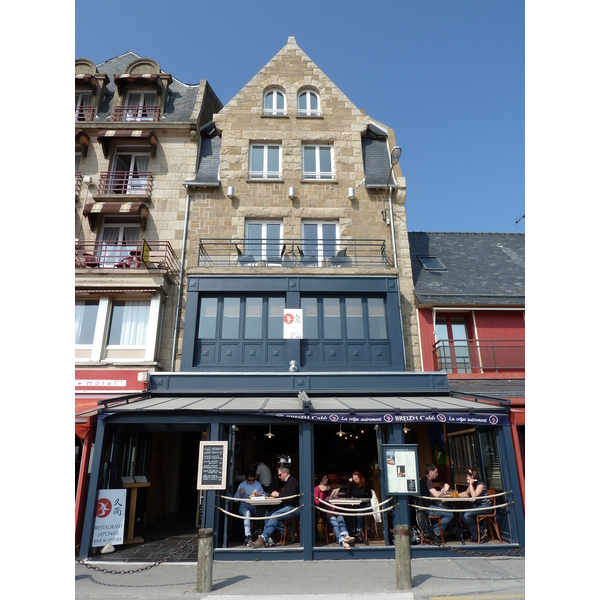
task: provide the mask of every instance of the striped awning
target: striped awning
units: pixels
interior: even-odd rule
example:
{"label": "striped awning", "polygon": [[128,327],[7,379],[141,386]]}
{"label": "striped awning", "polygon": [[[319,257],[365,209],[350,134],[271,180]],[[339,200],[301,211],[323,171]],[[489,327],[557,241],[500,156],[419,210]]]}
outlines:
{"label": "striped awning", "polygon": [[106,159],[108,157],[110,141],[116,139],[120,140],[125,139],[146,141],[150,148],[151,154],[154,158],[156,154],[156,149],[158,145],[158,139],[155,133],[150,130],[130,130],[124,129],[114,130],[101,130],[98,134],[97,140],[101,144],[104,156]]}
{"label": "striped awning", "polygon": [[98,216],[119,216],[138,217],[142,230],[145,231],[148,214],[148,207],[143,203],[139,202],[135,203],[131,202],[89,202],[84,206],[83,215],[89,219],[90,227],[94,232]]}
{"label": "striped awning", "polygon": [[87,156],[87,152],[90,144],[90,138],[88,134],[81,130],[76,130],[75,135],[75,143],[80,147],[82,156],[85,158]]}
{"label": "striped awning", "polygon": [[80,74],[75,74],[75,84],[80,83],[89,84],[92,89],[92,94],[95,95],[98,89],[99,85],[97,78],[91,74],[84,74],[78,73]]}
{"label": "striped awning", "polygon": [[122,94],[124,86],[129,86],[133,85],[137,86],[142,85],[149,85],[157,87],[156,88],[159,95],[161,93],[163,86],[160,76],[156,73],[148,74],[134,74],[127,73],[123,74],[114,74],[114,82],[118,89],[120,94]]}

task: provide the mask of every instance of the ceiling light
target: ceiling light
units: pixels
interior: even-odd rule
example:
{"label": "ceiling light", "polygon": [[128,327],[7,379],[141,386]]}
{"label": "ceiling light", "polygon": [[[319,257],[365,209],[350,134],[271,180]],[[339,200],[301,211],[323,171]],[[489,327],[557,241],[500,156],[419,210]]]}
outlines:
{"label": "ceiling light", "polygon": [[346,435],[345,432],[342,431],[342,427],[340,422],[340,428],[339,432],[336,433],[337,436],[341,437]]}
{"label": "ceiling light", "polygon": [[271,424],[269,424],[269,432],[264,435],[270,439],[276,435],[272,433],[271,428]]}

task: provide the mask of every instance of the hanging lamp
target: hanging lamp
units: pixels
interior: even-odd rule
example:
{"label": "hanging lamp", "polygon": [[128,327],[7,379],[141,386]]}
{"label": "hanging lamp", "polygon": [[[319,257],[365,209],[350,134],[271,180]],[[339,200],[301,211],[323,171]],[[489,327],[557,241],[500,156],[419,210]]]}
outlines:
{"label": "hanging lamp", "polygon": [[271,424],[269,424],[269,432],[264,435],[270,439],[276,435],[272,433],[271,428]]}

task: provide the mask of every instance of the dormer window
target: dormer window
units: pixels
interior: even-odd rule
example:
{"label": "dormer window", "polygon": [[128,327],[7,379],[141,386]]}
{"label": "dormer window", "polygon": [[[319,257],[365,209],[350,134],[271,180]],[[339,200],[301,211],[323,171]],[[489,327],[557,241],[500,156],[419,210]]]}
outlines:
{"label": "dormer window", "polygon": [[158,101],[158,96],[156,92],[144,91],[129,91],[126,97],[122,120],[127,121],[154,121],[158,120],[160,108]]}
{"label": "dormer window", "polygon": [[263,103],[263,114],[270,116],[284,116],[286,112],[285,95],[279,90],[272,89],[265,92]]}
{"label": "dormer window", "polygon": [[314,90],[305,90],[298,94],[298,116],[321,116],[320,97]]}
{"label": "dormer window", "polygon": [[92,91],[75,92],[75,121],[91,121],[93,118],[93,114]]}

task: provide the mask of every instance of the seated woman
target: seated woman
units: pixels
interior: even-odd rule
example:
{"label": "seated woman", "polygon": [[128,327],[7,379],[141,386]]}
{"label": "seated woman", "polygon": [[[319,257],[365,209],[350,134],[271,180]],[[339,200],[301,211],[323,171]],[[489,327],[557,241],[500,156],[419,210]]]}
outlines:
{"label": "seated woman", "polygon": [[[370,502],[372,492],[371,488],[367,483],[365,478],[360,471],[354,471],[347,487],[346,492],[346,498],[356,498],[365,503]],[[364,516],[358,514],[354,518],[356,522],[356,534],[357,541],[361,541],[368,545],[364,532]]]}
{"label": "seated woman", "polygon": [[[334,515],[327,513],[323,513],[332,526],[335,538],[344,549],[351,550],[350,542],[354,542],[354,538],[349,535],[344,519],[342,515]],[[328,482],[328,474],[321,472],[316,475],[319,483],[314,489],[315,504],[319,506],[321,500],[329,502],[332,492],[331,487]],[[333,509],[328,506],[324,506],[328,511]]]}
{"label": "seated woman", "polygon": [[[479,537],[476,522],[476,517],[484,514],[493,513],[492,502],[488,495],[487,489],[484,483],[479,480],[480,476],[477,470],[468,470],[466,477],[469,488],[465,491],[459,493],[459,497],[467,497],[478,498],[474,503],[474,508],[490,507],[490,511],[480,510],[463,512],[461,518],[467,526],[471,534],[472,539],[475,540]],[[481,537],[485,536],[485,532]]]}
{"label": "seated woman", "polygon": [[[241,482],[234,496],[236,498],[248,498],[253,494],[260,496],[266,495],[259,481],[257,481],[255,471],[247,471],[245,481]],[[240,515],[244,516],[244,527],[245,537],[244,546],[252,546],[251,533],[251,521],[249,517],[258,515],[256,507],[246,502],[239,502],[239,511]]]}

